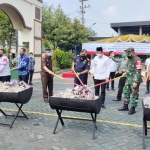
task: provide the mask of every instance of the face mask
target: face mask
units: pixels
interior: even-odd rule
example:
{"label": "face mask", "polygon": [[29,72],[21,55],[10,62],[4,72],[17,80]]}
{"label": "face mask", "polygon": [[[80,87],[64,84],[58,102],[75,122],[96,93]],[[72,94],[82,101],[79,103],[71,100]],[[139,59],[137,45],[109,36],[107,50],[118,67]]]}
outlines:
{"label": "face mask", "polygon": [[28,57],[32,59],[33,57],[34,56],[30,56]]}
{"label": "face mask", "polygon": [[121,58],[125,58],[125,55],[124,54],[120,55],[123,57]]}
{"label": "face mask", "polygon": [[101,54],[97,54],[98,57],[101,57],[103,55]]}
{"label": "face mask", "polygon": [[20,54],[20,56],[23,56],[25,54]]}
{"label": "face mask", "polygon": [[84,60],[86,59],[86,56],[81,56],[81,59]]}
{"label": "face mask", "polygon": [[113,57],[116,55],[112,54],[112,58]]}
{"label": "face mask", "polygon": [[52,56],[53,53],[51,52],[46,55],[48,56]]}
{"label": "face mask", "polygon": [[1,57],[4,55],[0,54],[0,58]]}
{"label": "face mask", "polygon": [[132,59],[132,56],[128,56],[128,59]]}

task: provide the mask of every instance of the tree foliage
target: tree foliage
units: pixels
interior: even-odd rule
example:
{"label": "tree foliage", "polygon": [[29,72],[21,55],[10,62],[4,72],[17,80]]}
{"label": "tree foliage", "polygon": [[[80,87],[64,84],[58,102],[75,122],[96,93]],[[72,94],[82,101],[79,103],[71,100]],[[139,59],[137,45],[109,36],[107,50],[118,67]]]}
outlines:
{"label": "tree foliage", "polygon": [[81,24],[81,23],[76,17],[73,21],[62,11],[60,4],[55,10],[53,6],[48,6],[46,3],[43,8],[43,30],[43,38],[49,40],[53,45],[57,46],[61,49],[66,50],[74,49],[74,45],[81,48],[82,43],[88,41],[88,37],[92,34],[91,33],[88,28]]}
{"label": "tree foliage", "polygon": [[16,31],[17,30],[13,29],[13,27],[10,20],[6,14],[2,11],[0,9],[0,41],[5,48],[5,43],[7,42],[9,49],[8,47],[9,51],[11,49],[11,45],[16,41]]}

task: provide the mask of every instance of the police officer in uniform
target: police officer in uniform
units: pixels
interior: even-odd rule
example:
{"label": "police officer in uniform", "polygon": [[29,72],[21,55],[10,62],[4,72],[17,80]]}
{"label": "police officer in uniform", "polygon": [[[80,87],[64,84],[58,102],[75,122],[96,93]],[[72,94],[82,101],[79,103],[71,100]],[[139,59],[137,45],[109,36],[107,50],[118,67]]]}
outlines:
{"label": "police officer in uniform", "polygon": [[[48,47],[47,49],[46,47],[45,54],[42,59],[41,72],[42,90],[43,88],[43,97],[45,102],[49,102],[49,96],[53,96],[53,77],[52,72],[53,74],[52,63],[52,53],[53,53],[51,49]],[[48,87],[48,92],[47,90]]]}
{"label": "police officer in uniform", "polygon": [[[74,60],[73,64],[72,65],[72,70],[75,70],[75,73],[76,71],[79,77],[85,86],[86,84],[87,86],[87,75],[90,69],[90,64],[88,60],[87,59],[86,55],[87,55],[85,50],[83,50],[80,52],[80,56],[77,56]],[[81,84],[78,78],[76,77],[75,76],[74,81],[75,83],[81,85]]]}

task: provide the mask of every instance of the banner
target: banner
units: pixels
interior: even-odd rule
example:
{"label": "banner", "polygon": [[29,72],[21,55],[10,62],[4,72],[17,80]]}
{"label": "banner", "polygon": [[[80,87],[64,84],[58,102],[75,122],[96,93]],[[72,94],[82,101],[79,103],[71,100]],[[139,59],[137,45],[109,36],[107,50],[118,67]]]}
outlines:
{"label": "banner", "polygon": [[113,51],[119,53],[123,53],[125,49],[126,50],[128,48],[134,48],[136,53],[143,54],[149,54],[150,52],[150,43],[145,43],[129,42],[119,42],[117,43],[83,43],[82,45],[82,49],[86,49],[89,52],[95,52],[97,47],[103,47],[103,51],[106,52]]}

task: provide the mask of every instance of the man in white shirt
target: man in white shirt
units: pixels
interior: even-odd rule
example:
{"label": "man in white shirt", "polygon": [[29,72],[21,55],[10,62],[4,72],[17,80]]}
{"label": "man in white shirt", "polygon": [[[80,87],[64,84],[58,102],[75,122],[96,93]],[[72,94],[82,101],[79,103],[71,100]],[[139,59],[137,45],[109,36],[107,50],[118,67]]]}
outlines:
{"label": "man in white shirt", "polygon": [[[148,67],[150,64],[150,57],[146,59],[145,63],[146,69],[147,74],[148,72]],[[148,94],[150,92],[149,89],[149,85],[150,81],[148,77],[146,85],[146,90],[145,94]]]}
{"label": "man in white shirt", "polygon": [[[103,54],[103,50],[102,47],[97,47],[96,51],[96,55],[93,61],[93,67],[92,65],[93,69],[92,67],[94,74],[94,84],[96,85],[104,82],[108,82],[109,80],[110,71],[109,68],[109,58]],[[101,86],[101,90],[102,106],[100,107],[105,108],[106,108],[105,103],[104,105],[105,99],[105,94],[106,84],[102,84]],[[100,85],[98,86],[96,86],[95,89],[95,96],[99,96]]]}
{"label": "man in white shirt", "polygon": [[[114,79],[117,68],[117,66],[116,62],[115,62],[111,59],[115,56],[114,55],[113,51],[110,51],[109,54],[109,60],[110,74],[109,79]],[[111,83],[111,90],[115,91],[113,90],[115,90],[114,87],[114,80],[112,80]],[[107,89],[109,92],[109,83],[107,83]]]}
{"label": "man in white shirt", "polygon": [[0,82],[10,82],[11,73],[10,72],[9,62],[8,58],[4,55],[4,50],[2,49],[0,49]]}

